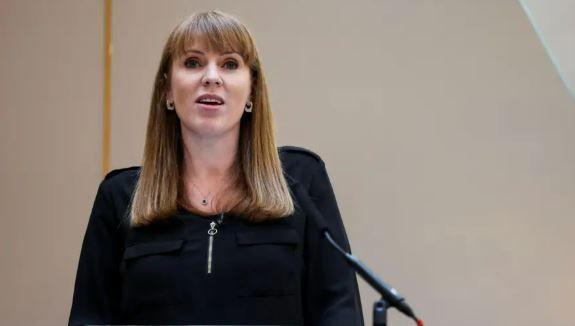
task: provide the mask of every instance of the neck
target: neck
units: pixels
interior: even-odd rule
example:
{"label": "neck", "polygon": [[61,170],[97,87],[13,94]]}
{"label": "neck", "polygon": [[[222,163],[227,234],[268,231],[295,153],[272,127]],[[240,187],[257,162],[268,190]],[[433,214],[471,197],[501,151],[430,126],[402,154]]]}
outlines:
{"label": "neck", "polygon": [[236,159],[239,141],[239,128],[235,128],[224,134],[210,137],[205,137],[194,134],[182,127],[182,135],[184,158],[184,163],[182,176],[184,181],[191,180],[198,185],[206,185],[218,180],[224,179],[229,176],[231,172]]}

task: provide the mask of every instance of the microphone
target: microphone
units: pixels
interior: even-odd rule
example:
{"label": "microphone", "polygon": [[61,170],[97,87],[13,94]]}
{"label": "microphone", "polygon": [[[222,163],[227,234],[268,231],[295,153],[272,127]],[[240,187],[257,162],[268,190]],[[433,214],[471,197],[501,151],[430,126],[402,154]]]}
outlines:
{"label": "microphone", "polygon": [[358,259],[341,248],[333,239],[329,231],[329,227],[322,215],[318,210],[315,204],[303,188],[299,187],[303,195],[298,197],[302,199],[300,203],[315,223],[323,236],[345,259],[352,269],[356,272],[382,296],[389,306],[394,307],[415,321],[419,326],[423,326],[423,322],[419,319],[416,316],[405,300],[396,289],[385,283]]}

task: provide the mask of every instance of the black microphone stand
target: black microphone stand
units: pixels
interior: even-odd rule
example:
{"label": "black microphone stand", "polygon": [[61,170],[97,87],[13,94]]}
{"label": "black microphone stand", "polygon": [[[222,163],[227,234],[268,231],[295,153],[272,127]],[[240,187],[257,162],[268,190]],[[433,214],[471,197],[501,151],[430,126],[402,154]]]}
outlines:
{"label": "black microphone stand", "polygon": [[387,308],[394,307],[396,308],[414,320],[419,326],[423,326],[423,322],[417,318],[402,296],[393,288],[382,281],[366,266],[354,256],[344,251],[331,237],[328,231],[324,229],[323,234],[331,245],[339,252],[341,253],[347,262],[358,275],[363,279],[383,297],[373,305],[373,326],[387,326]]}
{"label": "black microphone stand", "polygon": [[386,300],[382,298],[374,303],[373,310],[373,325],[376,326],[388,326],[387,319],[387,309],[390,307]]}

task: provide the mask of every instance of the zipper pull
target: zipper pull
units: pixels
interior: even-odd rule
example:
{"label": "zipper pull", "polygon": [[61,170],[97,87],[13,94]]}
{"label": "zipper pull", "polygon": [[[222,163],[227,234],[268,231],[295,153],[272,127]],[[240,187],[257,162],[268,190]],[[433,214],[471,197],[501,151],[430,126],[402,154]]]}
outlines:
{"label": "zipper pull", "polygon": [[210,228],[208,231],[209,239],[208,250],[207,269],[207,273],[211,275],[212,265],[212,261],[213,243],[214,235],[216,235],[218,231],[216,227],[217,223],[213,221],[210,224]]}

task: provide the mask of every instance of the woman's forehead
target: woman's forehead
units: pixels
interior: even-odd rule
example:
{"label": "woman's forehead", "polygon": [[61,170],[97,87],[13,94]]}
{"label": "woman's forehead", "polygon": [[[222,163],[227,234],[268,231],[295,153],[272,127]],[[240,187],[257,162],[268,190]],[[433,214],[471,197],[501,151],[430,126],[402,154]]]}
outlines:
{"label": "woman's forehead", "polygon": [[181,46],[179,50],[185,53],[191,50],[195,50],[200,51],[205,53],[210,52],[215,52],[220,54],[229,53],[239,53],[238,50],[239,47],[229,42],[225,42],[204,36],[192,36],[185,40]]}

